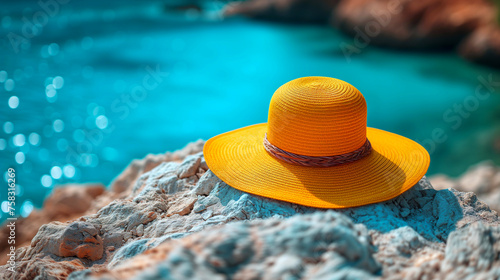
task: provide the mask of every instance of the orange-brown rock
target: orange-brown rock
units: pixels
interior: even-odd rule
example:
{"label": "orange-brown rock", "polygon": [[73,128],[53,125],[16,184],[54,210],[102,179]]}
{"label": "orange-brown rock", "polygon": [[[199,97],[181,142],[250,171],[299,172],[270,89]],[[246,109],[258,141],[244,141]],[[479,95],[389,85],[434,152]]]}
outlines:
{"label": "orange-brown rock", "polygon": [[63,232],[59,242],[59,248],[57,255],[63,257],[71,257],[75,256],[81,259],[88,259],[94,261],[101,259],[103,254],[103,241],[99,234],[99,229],[96,228],[91,224],[83,222],[72,222]]}
{"label": "orange-brown rock", "polygon": [[[44,207],[40,210],[34,210],[27,218],[21,219],[16,222],[16,244],[18,248],[30,242],[37,232],[41,225],[54,221],[64,222],[79,217],[89,209],[95,199],[105,192],[105,187],[101,184],[74,185],[70,184],[57,187],[44,203]],[[5,264],[7,260],[6,255],[10,245],[6,242],[0,242],[0,264]],[[6,240],[9,233],[8,228],[2,227],[0,231],[0,240]]]}
{"label": "orange-brown rock", "polygon": [[347,57],[353,53],[357,53],[369,45],[375,45],[392,48],[419,50],[452,49],[459,46],[459,53],[468,60],[500,68],[500,29],[497,22],[497,8],[488,0],[316,0],[312,1],[304,0],[251,0],[228,5],[225,12],[225,16],[243,15],[255,18],[296,21],[319,22],[329,21],[332,25],[343,32],[352,36],[354,40],[345,42],[339,46]]}
{"label": "orange-brown rock", "polygon": [[353,36],[363,33],[369,38],[369,43],[386,47],[413,49],[425,49],[450,48],[455,46],[477,28],[495,23],[496,11],[492,4],[486,0],[342,0],[332,14],[331,22],[342,31]]}
{"label": "orange-brown rock", "polygon": [[479,28],[472,33],[466,40],[460,44],[459,49],[461,56],[473,62],[479,63],[495,67],[500,68],[500,27],[490,25]]}

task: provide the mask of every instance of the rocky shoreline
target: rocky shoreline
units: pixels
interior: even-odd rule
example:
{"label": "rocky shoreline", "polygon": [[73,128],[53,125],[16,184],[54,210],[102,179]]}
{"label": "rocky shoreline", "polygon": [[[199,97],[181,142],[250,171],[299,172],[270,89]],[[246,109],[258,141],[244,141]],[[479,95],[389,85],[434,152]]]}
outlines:
{"label": "rocky shoreline", "polygon": [[307,0],[251,0],[242,2],[234,2],[227,5],[225,12],[226,16],[242,15],[259,19],[280,20],[298,22],[316,22],[328,24],[353,37],[353,41],[343,42],[339,47],[347,59],[358,54],[367,46],[372,44],[378,46],[400,49],[417,50],[437,50],[454,48],[464,58],[470,61],[500,68],[500,27],[497,21],[497,7],[487,0]]}
{"label": "rocky shoreline", "polygon": [[[461,192],[454,189],[435,190],[426,177],[404,194],[387,202],[341,210],[326,210],[300,206],[243,193],[226,185],[209,170],[202,156],[203,141],[198,141],[177,152],[158,155],[148,155],[145,159],[133,161],[107,190],[101,185],[81,186],[69,186],[57,188],[41,209],[18,223],[19,244],[17,251],[17,268],[15,274],[8,270],[6,265],[0,267],[0,274],[5,279],[264,279],[436,279],[498,279],[500,275],[500,220],[497,214],[471,192]],[[488,164],[481,164],[456,180],[440,176],[432,178],[431,182],[440,188],[451,186],[468,190],[481,190],[480,197],[488,198],[500,175],[498,168]],[[0,240],[6,240],[9,231],[4,226],[0,233]],[[0,242],[1,257],[6,256],[6,242]],[[482,177],[474,182],[473,176]]]}

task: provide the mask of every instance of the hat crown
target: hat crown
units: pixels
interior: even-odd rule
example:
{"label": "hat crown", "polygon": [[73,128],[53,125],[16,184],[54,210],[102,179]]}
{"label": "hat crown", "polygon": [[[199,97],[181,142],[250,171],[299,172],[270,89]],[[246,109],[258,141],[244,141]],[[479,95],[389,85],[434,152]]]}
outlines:
{"label": "hat crown", "polygon": [[288,152],[309,156],[324,156],[339,155],[351,152],[363,146],[366,141],[366,129],[367,109],[364,97],[354,86],[341,80],[325,77],[305,77],[290,81],[277,89],[271,100],[269,111],[267,137],[270,143]]}

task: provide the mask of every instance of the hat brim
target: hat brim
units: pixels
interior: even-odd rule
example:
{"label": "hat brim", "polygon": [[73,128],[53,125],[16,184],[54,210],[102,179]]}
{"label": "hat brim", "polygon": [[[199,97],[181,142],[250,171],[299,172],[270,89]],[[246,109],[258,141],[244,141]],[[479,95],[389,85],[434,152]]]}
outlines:
{"label": "hat brim", "polygon": [[367,137],[371,143],[373,149],[370,155],[354,162],[332,167],[307,167],[295,165],[280,161],[272,156],[264,149],[263,141],[267,128],[267,122],[242,128],[219,135],[208,140],[204,147],[204,156],[208,166],[216,176],[233,188],[249,193],[265,197],[318,208],[342,208],[360,206],[388,200],[401,194],[416,184],[425,174],[429,166],[430,160],[428,152],[419,144],[409,139],[396,134],[373,128],[367,128]]}

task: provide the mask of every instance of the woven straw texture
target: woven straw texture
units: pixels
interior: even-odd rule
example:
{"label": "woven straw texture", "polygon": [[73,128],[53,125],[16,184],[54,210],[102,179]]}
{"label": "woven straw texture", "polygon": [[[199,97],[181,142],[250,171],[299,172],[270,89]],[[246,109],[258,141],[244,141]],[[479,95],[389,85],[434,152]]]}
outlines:
{"label": "woven straw texture", "polygon": [[268,139],[272,144],[288,152],[309,156],[327,156],[344,154],[360,148],[366,142],[366,129],[367,109],[364,97],[357,89],[348,83],[337,79],[321,77],[307,77],[290,81],[279,88],[272,97],[269,110],[268,121],[269,126]]}
{"label": "woven straw texture", "polygon": [[[212,172],[229,185],[242,191],[266,197],[308,206],[323,208],[342,208],[359,206],[383,201],[396,197],[413,186],[426,174],[430,160],[427,151],[417,143],[404,137],[385,131],[366,127],[366,106],[363,96],[354,87],[342,81],[330,78],[316,77],[309,77],[291,81],[278,89],[271,101],[268,123],[254,125],[219,135],[207,141],[204,148],[205,159]],[[298,154],[313,156],[328,156],[350,152],[360,148],[368,138],[372,147],[372,152],[367,156],[354,162],[330,167],[320,167],[302,166],[285,162],[274,157],[266,151],[262,141],[267,133],[269,142],[281,149]]]}

